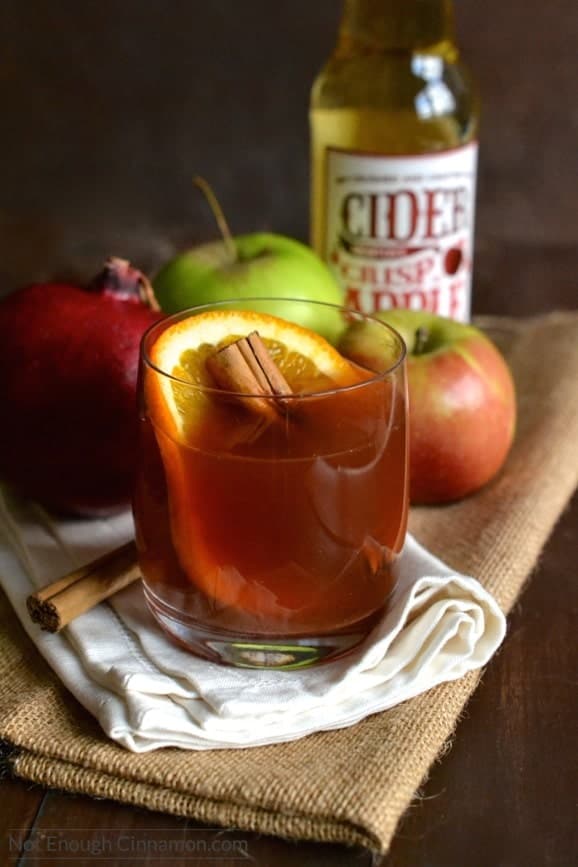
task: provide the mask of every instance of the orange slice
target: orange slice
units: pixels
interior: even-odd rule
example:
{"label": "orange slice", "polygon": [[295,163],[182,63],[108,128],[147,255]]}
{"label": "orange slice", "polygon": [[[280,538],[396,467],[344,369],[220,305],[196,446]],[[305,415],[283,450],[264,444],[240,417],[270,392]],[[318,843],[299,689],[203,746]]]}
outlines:
{"label": "orange slice", "polygon": [[357,383],[362,378],[357,370],[326,341],[314,332],[274,316],[247,311],[220,310],[203,313],[180,321],[166,329],[152,346],[148,356],[156,368],[168,373],[170,377],[148,372],[145,385],[148,410],[154,426],[167,480],[172,539],[180,563],[189,579],[220,606],[228,606],[261,617],[287,617],[287,610],[264,584],[238,572],[235,563],[222,562],[218,551],[211,550],[203,524],[203,492],[193,466],[203,457],[194,444],[200,444],[194,433],[209,419],[219,422],[219,398],[205,389],[215,387],[205,365],[207,357],[229,343],[256,330],[295,394],[312,393]]}
{"label": "orange slice", "polygon": [[152,375],[148,377],[147,398],[153,419],[168,435],[181,441],[188,440],[203,413],[210,410],[210,400],[203,388],[215,386],[205,366],[206,358],[219,349],[256,330],[294,393],[312,393],[355,383],[360,379],[351,364],[321,336],[303,327],[271,315],[247,311],[220,310],[206,312],[180,321],[166,329],[154,343],[148,355],[153,364],[172,378]]}

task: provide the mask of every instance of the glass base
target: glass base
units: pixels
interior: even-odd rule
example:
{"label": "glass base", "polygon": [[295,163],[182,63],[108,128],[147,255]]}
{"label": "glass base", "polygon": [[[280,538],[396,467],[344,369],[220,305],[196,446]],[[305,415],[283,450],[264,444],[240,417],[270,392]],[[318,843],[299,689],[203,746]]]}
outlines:
{"label": "glass base", "polygon": [[235,633],[220,629],[211,629],[193,620],[165,602],[143,582],[145,597],[152,614],[166,633],[180,645],[197,656],[215,663],[250,669],[293,670],[332,661],[348,653],[364,641],[376,623],[383,615],[383,609],[360,621],[336,632],[312,637],[299,635],[281,636],[265,636],[253,633]]}

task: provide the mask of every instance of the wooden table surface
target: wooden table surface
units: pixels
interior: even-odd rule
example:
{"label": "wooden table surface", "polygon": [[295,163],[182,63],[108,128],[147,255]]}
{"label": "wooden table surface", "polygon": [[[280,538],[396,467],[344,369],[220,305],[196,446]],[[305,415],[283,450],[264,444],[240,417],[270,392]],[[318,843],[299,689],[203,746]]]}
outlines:
{"label": "wooden table surface", "polygon": [[[576,573],[578,502],[576,496],[554,531],[527,588],[510,617],[508,638],[495,659],[491,662],[459,725],[452,747],[438,763],[402,821],[389,854],[378,862],[366,851],[322,844],[289,842],[233,830],[207,829],[197,823],[106,801],[48,790],[11,779],[0,783],[0,863],[25,867],[46,863],[85,865],[100,863],[129,865],[164,864],[167,858],[142,852],[159,840],[185,841],[188,855],[170,860],[171,866],[240,863],[310,867],[378,867],[565,867],[578,863],[578,847],[576,815],[578,732],[576,717],[578,678],[576,666],[576,627],[573,618],[578,608]],[[476,312],[530,314],[550,309],[578,307],[578,251],[573,247],[489,243],[481,247],[476,260]],[[42,834],[44,853],[50,837],[54,846],[62,830],[69,849],[51,861],[39,860],[37,844]],[[94,846],[92,856],[74,850],[82,844]]]}

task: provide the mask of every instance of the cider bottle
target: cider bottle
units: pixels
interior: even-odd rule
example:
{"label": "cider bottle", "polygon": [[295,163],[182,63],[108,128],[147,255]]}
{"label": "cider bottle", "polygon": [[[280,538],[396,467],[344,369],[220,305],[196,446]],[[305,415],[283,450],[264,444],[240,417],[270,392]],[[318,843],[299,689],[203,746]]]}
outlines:
{"label": "cider bottle", "polygon": [[347,304],[369,314],[393,307],[427,310],[467,322],[470,306],[477,155],[478,99],[454,42],[452,0],[345,0],[336,49],[312,87],[311,106],[312,162],[311,222],[312,246],[326,260],[343,287]]}

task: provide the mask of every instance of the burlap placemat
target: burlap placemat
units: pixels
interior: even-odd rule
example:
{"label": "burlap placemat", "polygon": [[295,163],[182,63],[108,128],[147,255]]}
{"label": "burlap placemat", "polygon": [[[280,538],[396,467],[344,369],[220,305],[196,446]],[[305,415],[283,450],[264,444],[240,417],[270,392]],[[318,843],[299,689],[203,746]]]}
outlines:
{"label": "burlap placemat", "polygon": [[[0,612],[4,628],[0,640],[0,735],[4,744],[4,765],[14,775],[49,786],[104,797],[217,824],[288,837],[357,844],[385,853],[399,820],[430,766],[452,733],[464,705],[477,683],[476,674],[437,688],[385,713],[378,714],[349,729],[314,735],[292,743],[239,751],[186,752],[171,748],[137,756],[106,740],[95,722],[62,687],[27,638],[3,597]],[[450,507],[414,510],[410,524],[418,538],[457,569],[478,576],[507,612],[518,595],[556,521],[578,482],[578,313],[558,313],[530,320],[493,320],[513,368],[519,397],[519,424],[516,442],[504,473],[479,495]]]}

